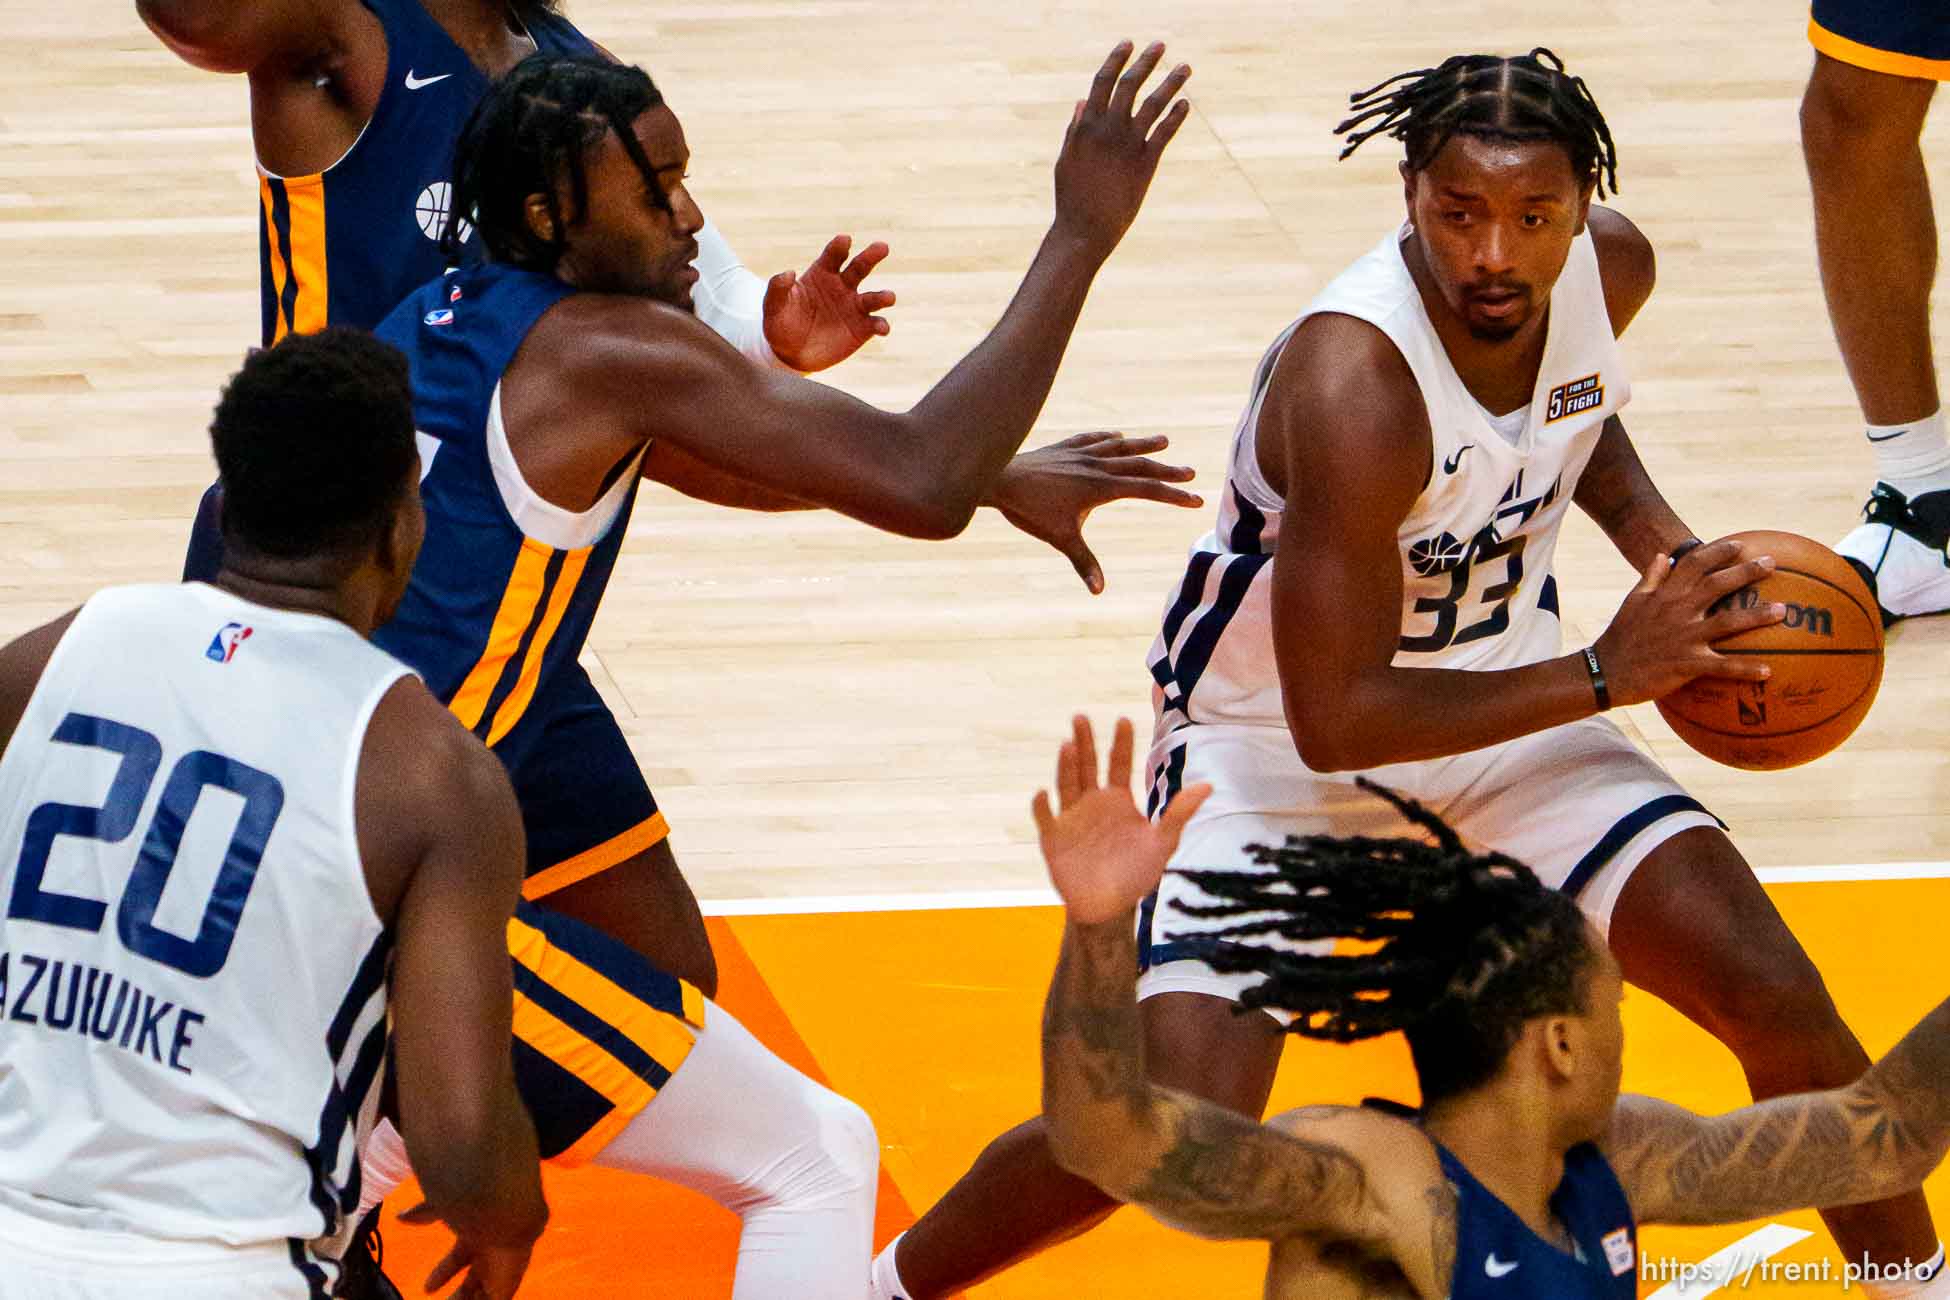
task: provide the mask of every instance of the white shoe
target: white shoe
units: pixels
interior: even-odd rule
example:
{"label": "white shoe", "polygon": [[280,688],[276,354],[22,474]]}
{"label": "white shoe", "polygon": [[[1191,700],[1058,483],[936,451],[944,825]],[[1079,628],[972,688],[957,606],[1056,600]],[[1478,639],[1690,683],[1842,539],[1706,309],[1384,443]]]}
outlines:
{"label": "white shoe", "polygon": [[1904,618],[1950,612],[1950,554],[1946,554],[1946,542],[1950,542],[1950,491],[1923,493],[1912,501],[1887,483],[1877,481],[1864,508],[1865,521],[1834,547],[1838,553],[1853,561],[1868,580],[1880,606],[1885,627]]}

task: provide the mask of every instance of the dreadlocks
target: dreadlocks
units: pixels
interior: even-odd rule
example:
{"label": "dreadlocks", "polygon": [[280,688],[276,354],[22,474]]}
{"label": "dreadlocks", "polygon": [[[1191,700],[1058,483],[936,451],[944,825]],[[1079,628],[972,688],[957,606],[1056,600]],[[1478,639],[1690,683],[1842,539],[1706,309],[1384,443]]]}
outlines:
{"label": "dreadlocks", "polygon": [[[1188,915],[1213,918],[1254,916],[1209,935],[1172,936],[1221,973],[1257,972],[1267,977],[1242,995],[1240,1006],[1292,1012],[1291,1033],[1343,1043],[1405,1030],[1426,1103],[1477,1088],[1495,1075],[1532,1017],[1584,1012],[1594,960],[1583,916],[1571,898],[1543,885],[1526,866],[1502,854],[1471,855],[1451,827],[1419,803],[1362,779],[1361,786],[1387,800],[1431,839],[1289,836],[1282,847],[1252,846],[1249,851],[1262,870],[1186,870],[1183,874],[1222,903],[1180,907]],[[1239,940],[1273,935],[1295,940],[1353,940],[1355,951],[1319,955],[1297,954]]]}
{"label": "dreadlocks", "polygon": [[[656,197],[663,192],[631,126],[641,114],[663,104],[663,97],[644,70],[595,57],[537,54],[526,58],[490,89],[469,120],[456,149],[451,212],[455,215],[442,239],[447,255],[458,258],[469,221],[481,232],[490,258],[535,271],[552,271],[563,251],[569,222],[565,220],[562,190],[566,184],[570,209],[579,221],[587,209],[586,154],[613,131]],[[536,193],[545,197],[551,234],[541,237],[528,221],[527,202]]]}
{"label": "dreadlocks", "polygon": [[1523,56],[1457,55],[1435,68],[1406,72],[1350,97],[1351,115],[1333,129],[1348,140],[1339,157],[1344,160],[1371,137],[1385,133],[1405,143],[1408,169],[1419,172],[1436,157],[1452,136],[1459,134],[1514,141],[1553,140],[1564,146],[1580,184],[1595,184],[1601,199],[1607,182],[1616,193],[1616,151],[1608,125],[1583,79],[1565,74],[1563,62],[1551,50],[1540,47]]}

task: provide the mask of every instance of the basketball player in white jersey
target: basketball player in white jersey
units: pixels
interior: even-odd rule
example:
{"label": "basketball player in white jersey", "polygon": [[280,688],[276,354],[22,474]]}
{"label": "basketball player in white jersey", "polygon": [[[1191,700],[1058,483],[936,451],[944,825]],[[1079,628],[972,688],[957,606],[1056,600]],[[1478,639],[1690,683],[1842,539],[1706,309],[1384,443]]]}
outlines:
{"label": "basketball player in white jersey", "polygon": [[[1395,811],[1354,785],[1362,773],[1429,806],[1473,843],[1530,864],[1546,883],[1574,897],[1606,937],[1626,976],[1702,1024],[1737,1055],[1757,1098],[1846,1085],[1869,1065],[1812,966],[1717,821],[1598,712],[1660,696],[1701,675],[1758,680],[1759,662],[1716,655],[1714,640],[1782,618],[1779,604],[1713,612],[1716,600],[1769,572],[1771,561],[1728,542],[1700,545],[1652,485],[1617,416],[1630,384],[1617,340],[1653,289],[1652,248],[1629,220],[1590,202],[1616,164],[1608,128],[1583,83],[1545,50],[1519,58],[1460,56],[1356,95],[1349,151],[1377,133],[1404,139],[1407,222],[1334,280],[1265,355],[1236,434],[1217,528],[1196,545],[1149,658],[1158,710],[1151,757],[1153,814],[1194,782],[1214,787],[1187,825],[1172,867],[1230,867],[1291,834],[1385,835]],[[996,1139],[955,1189],[876,1262],[875,1299],[934,1300],[1095,1222],[1110,1203],[1054,1166],[1040,1119]],[[1256,1117],[1264,1110],[1284,1039],[1276,1018],[1235,1013],[1249,975],[1219,975],[1176,939],[1220,924],[1178,910],[1215,901],[1176,873],[1139,912],[1140,985],[1152,1079]],[[1563,655],[1551,553],[1572,502],[1591,515],[1644,578],[1593,648]],[[1920,1194],[1825,1213],[1849,1260],[1937,1265],[1943,1257]],[[1950,1295],[1942,1279],[1885,1288],[1881,1296]]]}
{"label": "basketball player in white jersey", "polygon": [[510,1056],[511,984],[507,932],[522,876],[520,815],[504,771],[404,666],[365,639],[402,596],[423,534],[410,391],[403,359],[366,335],[337,329],[252,356],[226,391],[212,433],[230,496],[227,563],[217,584],[113,588],[0,650],[0,1238],[0,1296],[7,1300],[272,1300],[326,1295],[337,1268],[306,1243],[335,1231],[359,1199],[359,1144],[375,1113],[391,1023],[398,1111],[430,1207],[460,1238],[435,1278],[469,1272],[462,1296],[512,1296],[545,1220],[534,1129],[516,1094]]}

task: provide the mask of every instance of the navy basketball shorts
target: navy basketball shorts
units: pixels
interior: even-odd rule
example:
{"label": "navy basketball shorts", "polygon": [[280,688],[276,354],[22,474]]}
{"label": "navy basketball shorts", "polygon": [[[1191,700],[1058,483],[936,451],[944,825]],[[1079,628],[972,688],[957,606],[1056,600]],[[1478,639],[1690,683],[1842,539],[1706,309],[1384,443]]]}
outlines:
{"label": "navy basketball shorts", "polygon": [[1939,81],[1950,80],[1950,5],[1938,0],[1813,0],[1809,37],[1817,51],[1844,63],[1893,76]]}
{"label": "navy basketball shorts", "polygon": [[536,900],[625,861],[669,837],[669,827],[616,720],[580,664],[568,664],[541,688],[515,727],[492,747],[510,774],[528,838],[524,898]]}

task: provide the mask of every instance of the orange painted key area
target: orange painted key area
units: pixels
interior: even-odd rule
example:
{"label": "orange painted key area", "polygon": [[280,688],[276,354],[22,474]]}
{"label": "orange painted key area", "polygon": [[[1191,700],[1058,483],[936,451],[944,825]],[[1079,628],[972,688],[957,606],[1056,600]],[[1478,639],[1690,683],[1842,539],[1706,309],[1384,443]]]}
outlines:
{"label": "orange painted key area", "polygon": [[[1040,1009],[1059,940],[1061,917],[1054,907],[741,917],[710,922],[723,974],[723,1001],[776,1051],[869,1109],[884,1142],[878,1240],[883,1241],[941,1195],[995,1134],[1034,1113],[1037,1102]],[[712,1300],[729,1295],[737,1225],[732,1215],[689,1193],[598,1169],[551,1175],[553,1220],[522,1295],[538,1300],[641,1296]],[[1780,885],[1769,890],[1824,973],[1836,1001],[1873,1056],[1882,1052],[1950,989],[1950,972],[1941,957],[1943,919],[1950,914],[1950,879]],[[974,1290],[974,1300],[1155,1295],[1210,1298],[1258,1296],[1264,1246],[1199,1242],[1126,1210],[1096,1230]],[[1745,1102],[1743,1078],[1726,1050],[1650,996],[1633,992],[1625,1005],[1628,1039],[1625,1086],[1709,1112]],[[1274,1107],[1383,1095],[1414,1100],[1406,1053],[1398,1038],[1346,1048],[1295,1041],[1289,1048],[1274,1096]],[[1734,1294],[1783,1297],[1841,1295],[1841,1264],[1815,1214],[1782,1219],[1815,1235],[1770,1259],[1766,1267],[1829,1262],[1836,1281],[1769,1284],[1760,1271]],[[1656,1276],[1641,1283],[1642,1297],[1660,1290],[1660,1260],[1696,1262],[1760,1226],[1645,1231],[1642,1249]],[[411,1294],[446,1242],[439,1230],[387,1225],[387,1271]],[[1950,1176],[1940,1171],[1927,1187],[1940,1227],[1950,1220]],[[408,1188],[390,1202],[393,1210],[413,1204]]]}

